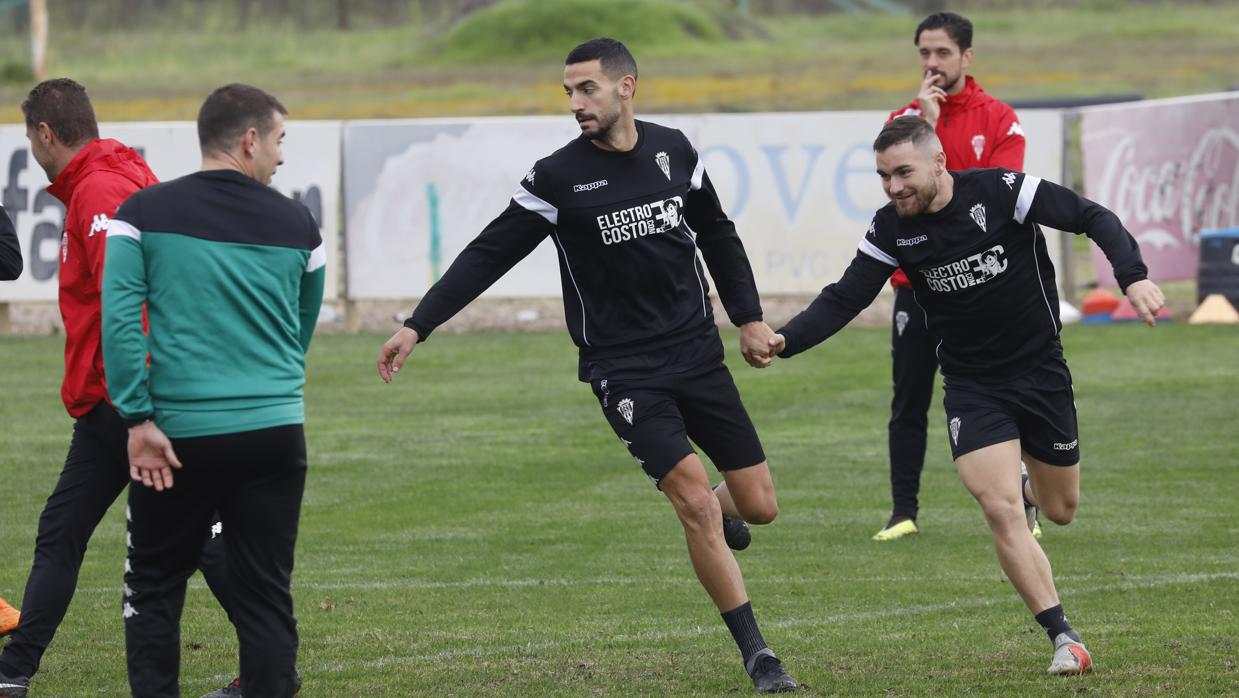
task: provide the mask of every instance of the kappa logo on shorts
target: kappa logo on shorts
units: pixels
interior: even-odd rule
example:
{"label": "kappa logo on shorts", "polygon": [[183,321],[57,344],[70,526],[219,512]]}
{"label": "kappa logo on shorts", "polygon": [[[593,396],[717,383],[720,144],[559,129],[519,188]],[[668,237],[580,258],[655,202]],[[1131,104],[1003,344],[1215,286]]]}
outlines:
{"label": "kappa logo on shorts", "polygon": [[902,336],[909,320],[909,314],[905,311],[898,311],[895,315],[895,321],[898,336]]}
{"label": "kappa logo on shorts", "polygon": [[617,405],[617,410],[629,425],[633,425],[634,407],[633,401],[629,398],[623,398]]}
{"label": "kappa logo on shorts", "polygon": [[953,417],[949,423],[949,429],[954,446],[958,446],[958,438],[962,422],[960,417]]}
{"label": "kappa logo on shorts", "polygon": [[1059,443],[1057,442],[1053,443],[1053,449],[1057,451],[1069,451],[1075,449],[1078,444],[1078,439],[1077,439],[1067,443]]}

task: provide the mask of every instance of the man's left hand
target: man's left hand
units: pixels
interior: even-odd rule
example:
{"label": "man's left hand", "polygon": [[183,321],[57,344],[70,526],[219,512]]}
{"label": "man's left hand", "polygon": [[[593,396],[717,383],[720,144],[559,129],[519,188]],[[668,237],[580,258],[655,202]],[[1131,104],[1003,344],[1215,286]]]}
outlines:
{"label": "man's left hand", "polygon": [[769,339],[774,335],[773,330],[763,321],[752,321],[741,326],[741,354],[749,365],[756,368],[770,367],[772,361],[769,349],[770,343]]}
{"label": "man's left hand", "polygon": [[1154,326],[1156,322],[1156,314],[1164,307],[1165,301],[1163,293],[1155,283],[1147,279],[1131,283],[1126,290],[1127,297],[1133,308],[1139,316],[1143,320],[1150,326]]}

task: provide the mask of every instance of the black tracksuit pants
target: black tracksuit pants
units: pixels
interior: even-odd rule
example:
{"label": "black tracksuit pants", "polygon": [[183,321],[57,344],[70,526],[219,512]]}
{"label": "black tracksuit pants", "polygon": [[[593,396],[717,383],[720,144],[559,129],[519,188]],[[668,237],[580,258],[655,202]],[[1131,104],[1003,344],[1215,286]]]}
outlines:
{"label": "black tracksuit pants", "polygon": [[[20,623],[0,657],[0,673],[10,677],[33,676],[67,611],[77,586],[79,571],[91,536],[107,511],[130,481],[127,448],[128,431],[111,405],[101,402],[75,421],[71,443],[61,475],[40,516],[33,563],[22,601]],[[222,537],[208,537],[195,552],[194,565],[201,568],[210,588],[231,618],[229,585]],[[206,535],[210,522],[203,523],[202,532]]]}
{"label": "black tracksuit pants", "polygon": [[306,452],[303,426],[299,424],[237,433],[172,440],[172,446],[183,467],[173,471],[174,485],[161,493],[136,483],[129,489],[130,549],[126,563],[124,613],[130,687],[134,698],[177,698],[180,652],[179,628],[186,583],[193,570],[211,518],[217,510],[226,532],[225,542],[232,593],[232,608],[240,649],[241,680],[245,695],[257,698],[287,698],[295,692],[295,665],[298,643],[290,586],[299,516],[306,475]]}
{"label": "black tracksuit pants", "polygon": [[924,312],[917,303],[911,288],[896,288],[892,325],[892,358],[893,394],[888,432],[891,483],[894,515],[916,518],[918,513],[918,495],[926,448],[927,416],[937,370],[936,341],[927,330]]}

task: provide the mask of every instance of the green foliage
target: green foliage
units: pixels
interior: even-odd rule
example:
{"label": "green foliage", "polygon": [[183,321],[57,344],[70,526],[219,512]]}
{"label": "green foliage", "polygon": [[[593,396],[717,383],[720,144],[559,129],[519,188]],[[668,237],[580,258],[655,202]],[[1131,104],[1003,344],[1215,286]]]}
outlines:
{"label": "green foliage", "polygon": [[[1047,524],[1044,542],[1067,612],[1095,655],[1097,673],[1076,679],[1047,679],[1050,645],[998,568],[983,516],[953,472],[939,397],[932,402],[919,537],[886,545],[868,540],[890,512],[886,438],[890,393],[889,328],[848,329],[822,346],[763,372],[746,368],[737,355],[734,330],[725,334],[729,363],[771,460],[781,511],[774,525],[754,528],[754,544],[738,556],[763,634],[812,696],[1239,695],[1234,614],[1239,605],[1234,493],[1239,490],[1234,405],[1239,389],[1239,336],[1232,327],[1197,327],[1175,322],[1152,329],[1137,325],[1068,327],[1064,340],[1081,421],[1082,499],[1077,521],[1065,528]],[[308,362],[307,408],[310,463],[293,582],[306,696],[746,696],[751,690],[727,631],[692,573],[674,514],[608,429],[587,386],[577,382],[575,353],[564,333],[437,335],[418,349],[392,386],[375,377],[374,356],[385,335],[316,337]],[[29,567],[39,512],[58,475],[72,428],[58,399],[61,339],[0,337],[0,425],[0,596],[18,602]],[[109,513],[91,541],[73,605],[36,678],[34,695],[68,698],[127,695],[120,609],[124,524],[122,501]],[[182,695],[197,696],[232,680],[237,660],[234,632],[196,575],[184,613]]]}
{"label": "green foliage", "polygon": [[717,13],[708,13],[689,3],[654,0],[611,0],[607,2],[592,0],[505,0],[494,6],[470,15],[448,32],[444,45],[444,57],[466,61],[523,60],[562,57],[572,47],[590,38],[610,36],[625,42],[635,51],[648,48],[669,53],[686,44],[726,42],[727,38]]}

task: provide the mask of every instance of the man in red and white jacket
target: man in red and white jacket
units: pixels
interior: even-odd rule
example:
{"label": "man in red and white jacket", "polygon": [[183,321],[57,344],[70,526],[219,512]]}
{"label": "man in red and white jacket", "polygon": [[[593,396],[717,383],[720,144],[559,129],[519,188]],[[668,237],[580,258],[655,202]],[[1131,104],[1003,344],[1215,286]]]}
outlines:
{"label": "man in red and white jacket", "polygon": [[[18,626],[0,657],[0,698],[22,698],[72,599],[86,547],[99,522],[129,481],[128,430],[108,399],[101,346],[101,292],[108,220],[131,194],[158,181],[139,153],[116,140],[99,138],[95,113],[84,88],[73,80],[62,78],[45,81],[34,87],[22,105],[32,155],[52,181],[47,190],[66,205],[59,264],[59,304],[65,328],[65,373],[60,394],[67,410],[75,420],[71,445],[58,481],[41,514],[32,569],[28,579]],[[228,610],[227,571],[221,538],[207,543],[201,562],[205,578],[222,605]]]}
{"label": "man in red and white jacket", "polygon": [[[919,51],[923,80],[916,100],[906,107],[891,113],[888,121],[903,116],[920,116],[934,126],[947,158],[947,168],[953,170],[1000,167],[1022,172],[1025,152],[1025,137],[1014,109],[986,93],[967,72],[973,60],[971,21],[954,13],[936,13],[924,19],[918,26],[913,40]],[[895,292],[892,335],[893,380],[894,386],[888,434],[893,510],[887,523],[873,538],[878,541],[892,540],[917,533],[918,496],[926,446],[927,414],[937,370],[936,341],[927,333],[924,313],[914,298],[910,283],[902,270],[896,270],[890,280]]]}

